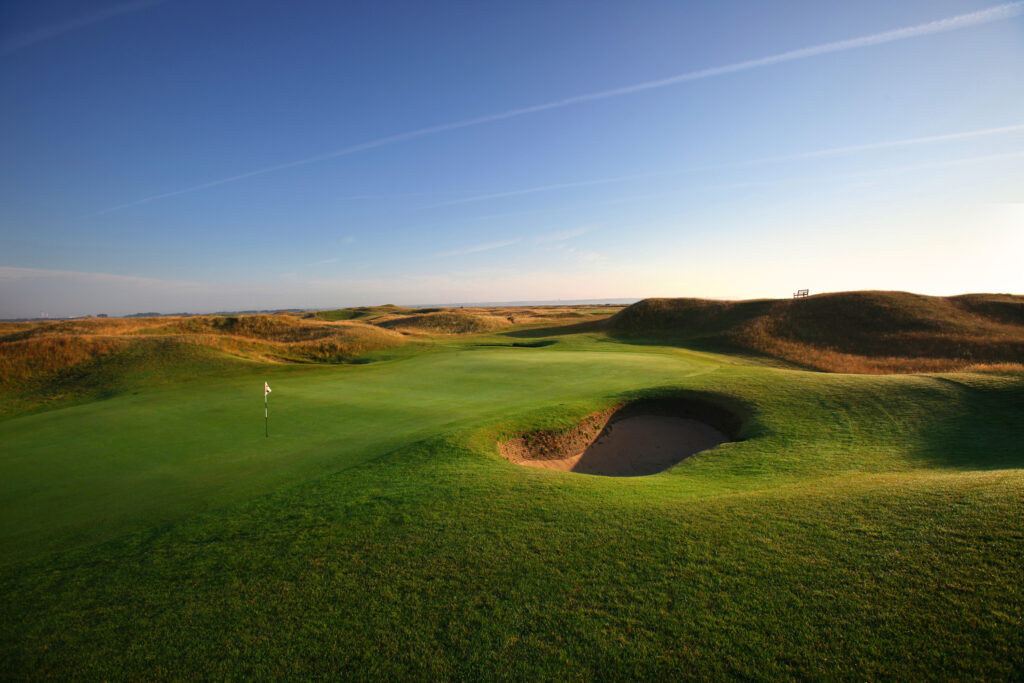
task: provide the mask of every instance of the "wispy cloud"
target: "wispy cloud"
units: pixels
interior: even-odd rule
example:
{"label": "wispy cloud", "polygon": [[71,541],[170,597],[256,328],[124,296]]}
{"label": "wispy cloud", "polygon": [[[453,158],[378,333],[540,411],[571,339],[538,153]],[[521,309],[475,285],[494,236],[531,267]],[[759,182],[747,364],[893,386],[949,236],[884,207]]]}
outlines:
{"label": "wispy cloud", "polygon": [[[859,171],[826,175],[820,174],[778,177],[727,183],[699,184],[686,184],[667,190],[609,197],[580,203],[562,204],[555,207],[535,207],[528,209],[478,217],[474,220],[529,214],[541,214],[582,209],[592,209],[599,206],[609,206],[669,197],[681,197],[700,192],[712,192],[796,184],[825,185],[839,181],[855,180],[854,184],[845,184],[847,188],[861,187],[876,183],[879,176],[924,170],[1024,159],[1024,150],[1004,153],[932,161],[916,164],[893,166],[883,166]],[[553,240],[553,244],[547,245],[546,249],[560,249],[564,246]],[[533,240],[538,244],[544,244],[543,237]]]}
{"label": "wispy cloud", "polygon": [[136,0],[138,1],[113,5],[93,11],[66,22],[38,28],[19,35],[0,40],[0,57],[5,56],[34,45],[115,17],[120,15],[142,11],[164,3],[167,0]]}
{"label": "wispy cloud", "polygon": [[448,251],[436,254],[435,257],[444,257],[459,256],[497,249],[513,245],[519,243],[520,239],[516,239],[475,245]]}
{"label": "wispy cloud", "polygon": [[[106,208],[86,215],[85,217],[96,217],[161,199],[209,188],[243,179],[310,163],[318,159],[300,161],[267,168],[183,189],[151,196],[135,201]],[[332,201],[343,202],[362,200],[376,200],[381,199],[392,200],[443,194],[465,194],[465,191],[435,192],[417,192],[382,194],[364,194],[335,197]]]}
{"label": "wispy cloud", "polygon": [[533,239],[536,251],[551,253],[559,255],[564,259],[592,265],[603,263],[607,260],[604,255],[594,251],[574,246],[569,240],[585,235],[598,226],[590,225],[573,229],[561,231],[539,236]]}
{"label": "wispy cloud", "polygon": [[[829,184],[838,181],[871,179],[879,176],[934,169],[1024,159],[1024,150],[1019,151],[932,161],[914,164],[894,166],[884,166],[859,171],[825,175],[790,176],[730,183],[695,185],[689,185],[669,191],[629,196],[611,199],[589,205],[620,203],[669,196],[677,196],[697,192],[710,192],[726,190],[767,187],[790,184]],[[855,185],[847,185],[847,187],[858,187],[870,183],[860,182]]]}
{"label": "wispy cloud", "polygon": [[0,287],[5,295],[0,298],[0,318],[36,316],[43,312],[50,316],[59,316],[104,313],[116,314],[137,311],[171,310],[182,311],[181,302],[189,300],[191,307],[200,301],[210,301],[211,293],[224,294],[224,287],[216,288],[204,283],[178,280],[166,280],[108,273],[0,266]]}
{"label": "wispy cloud", "polygon": [[73,279],[83,281],[105,282],[127,286],[136,285],[199,285],[195,282],[175,280],[164,280],[135,276],[96,272],[89,272],[49,269],[42,269],[6,266],[0,266],[0,281],[25,281],[42,278],[63,279]]}
{"label": "wispy cloud", "polygon": [[570,258],[581,263],[594,264],[604,263],[606,260],[604,256],[597,252],[568,246],[561,252]]}
{"label": "wispy cloud", "polygon": [[354,145],[315,156],[267,167],[148,197],[102,210],[99,214],[107,213],[256,176],[332,159],[383,146],[395,144],[422,137],[584,103],[613,98],[676,85],[828,54],[859,49],[934,34],[958,30],[1013,18],[1024,12],[1024,0],[1019,0],[972,12],[912,26],[793,50],[769,56],[679,74],[626,86],[584,94],[468,119],[418,129]]}
{"label": "wispy cloud", "polygon": [[[356,242],[356,238],[351,235],[346,235],[331,243],[336,246],[346,246],[354,244]],[[337,256],[315,261],[314,260],[313,265],[324,265],[339,262],[342,258]],[[331,246],[327,246],[324,250],[328,248],[334,248]]]}
{"label": "wispy cloud", "polygon": [[547,244],[556,242],[560,242],[579,237],[593,230],[597,226],[591,225],[541,235],[533,239],[536,244]]}
{"label": "wispy cloud", "polygon": [[868,177],[888,173],[901,173],[911,171],[934,169],[1012,160],[1017,159],[1024,159],[1024,150],[995,154],[934,161],[915,164],[891,167],[886,167],[836,176],[834,177]]}
{"label": "wispy cloud", "polygon": [[660,171],[626,175],[612,178],[602,178],[574,181],[481,195],[477,195],[457,200],[424,206],[424,209],[441,207],[500,198],[564,189],[626,182],[645,179],[724,169],[834,156],[936,143],[949,142],[1004,134],[1024,132],[1024,124],[1013,125],[936,135],[826,148],[785,155],[766,157]]}
{"label": "wispy cloud", "polygon": [[1024,124],[1011,125],[946,134],[919,137],[821,149],[787,155],[762,158],[728,163],[716,166],[716,168],[773,163],[785,161],[843,155],[858,152],[879,150],[935,143],[947,142],[1009,133],[1024,132]]}
{"label": "wispy cloud", "polygon": [[563,189],[621,182],[650,176],[663,175],[663,172],[577,181],[546,185],[508,191],[473,196],[424,206],[423,209],[435,208],[476,202],[499,198],[511,197]]}

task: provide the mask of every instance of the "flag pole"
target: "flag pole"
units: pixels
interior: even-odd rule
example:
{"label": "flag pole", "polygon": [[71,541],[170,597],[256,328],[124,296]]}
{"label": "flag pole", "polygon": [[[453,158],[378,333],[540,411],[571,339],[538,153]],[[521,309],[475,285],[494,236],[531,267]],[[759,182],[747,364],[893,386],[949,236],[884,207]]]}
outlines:
{"label": "flag pole", "polygon": [[265,396],[265,438],[269,438],[269,428],[268,424],[269,420],[268,397],[268,394],[265,390],[264,398]]}

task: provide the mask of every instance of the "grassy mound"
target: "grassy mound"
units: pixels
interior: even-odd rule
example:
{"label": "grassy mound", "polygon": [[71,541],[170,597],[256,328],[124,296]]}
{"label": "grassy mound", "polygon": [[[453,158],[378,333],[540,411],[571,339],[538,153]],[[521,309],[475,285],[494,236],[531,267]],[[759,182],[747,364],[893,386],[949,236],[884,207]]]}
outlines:
{"label": "grassy mound", "polygon": [[403,345],[402,334],[360,323],[327,323],[302,320],[286,315],[254,315],[250,316],[206,316],[146,319],[88,319],[50,323],[20,323],[0,326],[0,394],[5,400],[0,415],[10,415],[41,407],[112,395],[148,381],[185,381],[200,375],[230,370],[247,361],[299,363],[342,363],[358,361],[369,355]]}
{"label": "grassy mound", "polygon": [[380,321],[378,325],[390,329],[431,334],[464,334],[490,332],[512,325],[510,320],[482,312],[472,312],[461,310],[444,310],[435,312],[412,314]]}
{"label": "grassy mound", "polygon": [[608,328],[613,335],[626,338],[670,340],[768,355],[808,368],[838,372],[871,373],[936,371],[1024,364],[1024,296],[977,294],[954,297],[935,297],[899,292],[866,292],[822,294],[798,300],[757,300],[733,302],[692,299],[648,299],[633,304],[611,318]]}
{"label": "grassy mound", "polygon": [[141,330],[146,334],[172,334],[233,336],[268,341],[289,343],[330,337],[336,334],[337,327],[283,315],[245,315],[241,316],[200,316],[177,318],[165,325]]}
{"label": "grassy mound", "polygon": [[389,304],[378,306],[367,306],[318,311],[309,316],[324,321],[340,321],[353,320],[370,321],[383,316],[417,312],[425,309],[415,309]]}
{"label": "grassy mound", "polygon": [[[397,329],[438,334],[461,334],[493,331],[507,325],[535,325],[562,322],[568,323],[603,319],[620,310],[622,305],[565,305],[462,307],[411,308],[389,304],[380,306],[366,306],[322,311],[306,314],[303,318],[327,321],[359,321]],[[427,318],[421,316],[435,313],[446,314]],[[475,322],[469,321],[470,316],[485,319]],[[413,317],[415,324],[408,322]]]}
{"label": "grassy mound", "polygon": [[227,376],[259,366],[251,361],[221,352],[210,345],[179,337],[99,337],[44,337],[16,342],[0,343],[0,416],[7,417],[107,398],[143,388],[151,389],[219,376]]}
{"label": "grassy mound", "polygon": [[0,382],[14,382],[43,373],[59,370],[106,355],[122,352],[129,348],[149,348],[143,338],[158,337],[184,344],[197,344],[247,359],[298,362],[343,362],[355,359],[367,353],[395,347],[404,343],[401,335],[372,326],[355,323],[319,323],[286,316],[252,315],[248,316],[203,316],[153,319],[79,320],[48,324],[18,323],[0,327]]}

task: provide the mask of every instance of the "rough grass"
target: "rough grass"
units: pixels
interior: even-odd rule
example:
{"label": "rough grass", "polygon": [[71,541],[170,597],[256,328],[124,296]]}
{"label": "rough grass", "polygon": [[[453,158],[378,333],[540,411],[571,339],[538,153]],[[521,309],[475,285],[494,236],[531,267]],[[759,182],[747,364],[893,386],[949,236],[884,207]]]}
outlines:
{"label": "rough grass", "polygon": [[465,334],[489,332],[509,326],[511,322],[507,319],[483,313],[452,310],[418,314],[411,314],[380,321],[376,324],[388,329],[431,334]]}
{"label": "rough grass", "polygon": [[392,348],[403,343],[401,336],[376,327],[355,323],[327,323],[310,321],[282,315],[252,315],[248,316],[205,316],[147,319],[93,319],[39,324],[23,323],[0,328],[0,380],[12,380],[59,369],[124,349],[129,345],[147,343],[139,337],[160,337],[204,345],[248,358],[325,362],[348,360],[370,351]]}
{"label": "rough grass", "polygon": [[423,309],[413,309],[389,304],[378,306],[369,306],[318,311],[309,316],[326,321],[359,320],[370,321],[380,317],[402,313],[411,312]]}
{"label": "rough grass", "polygon": [[560,320],[601,319],[621,307],[546,306],[529,308],[499,307],[480,309],[417,309],[388,305],[326,311],[300,316],[287,314],[222,316],[214,315],[150,318],[100,318],[20,323],[0,323],[0,418],[107,396],[119,392],[177,360],[185,369],[201,358],[202,373],[215,372],[218,367],[233,367],[237,359],[269,363],[340,363],[363,362],[416,351],[396,351],[407,342],[405,335],[460,335],[501,330],[515,324],[527,325]]}
{"label": "rough grass", "polygon": [[[605,318],[622,309],[619,305],[588,306],[578,305],[513,306],[439,308],[409,308],[390,305],[372,306],[320,311],[312,313],[306,317],[330,321],[345,320],[357,320],[394,328],[406,328],[419,332],[443,334],[462,334],[499,329],[507,324],[522,325],[549,323],[554,320],[572,322]],[[433,318],[426,318],[418,324],[410,324],[404,317],[417,317],[441,312],[446,315]],[[485,318],[476,322],[468,321],[467,316]]]}
{"label": "rough grass", "polygon": [[835,372],[854,373],[929,372],[1012,365],[1024,367],[1024,296],[976,294],[957,297],[932,297],[901,292],[848,292],[820,295],[794,300],[762,300],[731,302],[690,299],[647,299],[628,307],[608,321],[611,333],[624,338],[670,339],[765,355],[808,368]]}
{"label": "rough grass", "polygon": [[353,363],[404,344],[401,334],[360,323],[331,323],[308,321],[282,315],[255,315],[251,316],[206,316],[148,319],[91,319],[54,323],[5,325],[0,330],[0,416],[106,396],[150,375],[185,377],[182,373],[165,372],[177,362],[184,368],[192,367],[199,358],[204,372],[233,367],[241,360],[269,363]]}

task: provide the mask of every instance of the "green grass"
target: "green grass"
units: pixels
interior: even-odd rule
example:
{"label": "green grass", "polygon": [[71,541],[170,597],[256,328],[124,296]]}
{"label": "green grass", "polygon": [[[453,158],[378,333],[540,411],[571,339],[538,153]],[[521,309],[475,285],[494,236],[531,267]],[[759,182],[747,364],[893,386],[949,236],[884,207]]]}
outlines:
{"label": "green grass", "polygon": [[[767,367],[730,356],[616,342],[599,333],[523,336],[513,332],[411,347],[396,359],[353,366],[234,366],[189,379],[169,373],[161,382],[122,381],[105,399],[0,421],[0,581],[3,597],[2,670],[7,678],[496,678],[1019,678],[1024,676],[1024,584],[1024,378],[1018,374],[834,375]],[[729,407],[745,419],[739,440],[698,455],[659,475],[630,479],[595,477],[514,466],[498,457],[495,442],[520,430],[564,426],[590,412],[634,396],[697,395]],[[264,377],[271,383],[271,438],[264,438],[259,391]],[[544,348],[475,346],[474,344],[558,339]]]}

